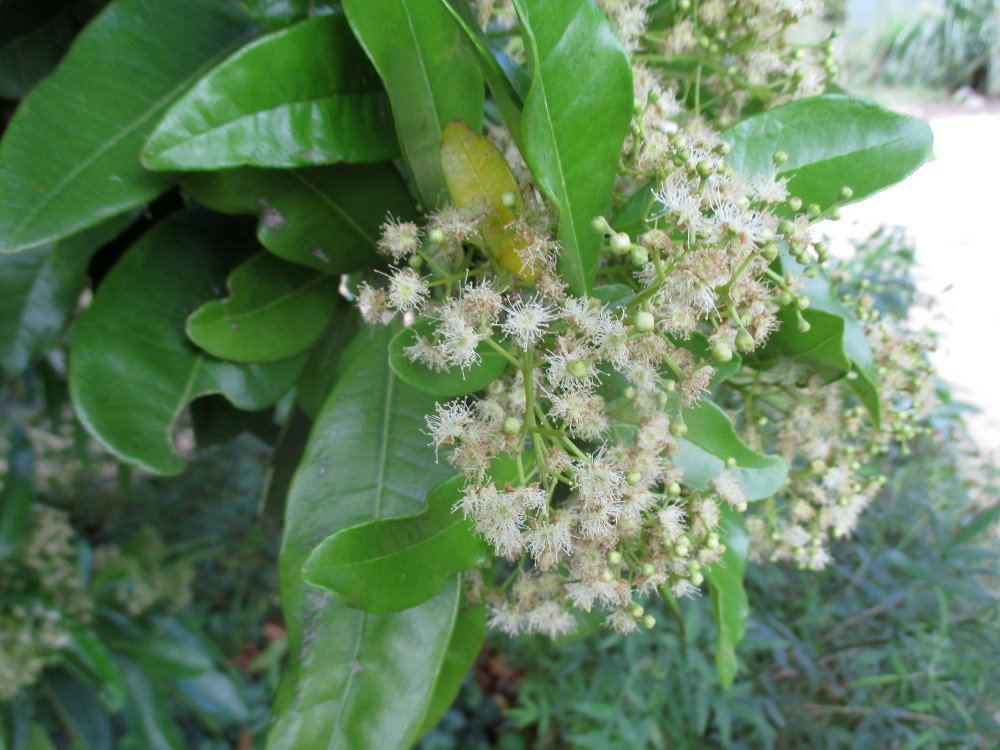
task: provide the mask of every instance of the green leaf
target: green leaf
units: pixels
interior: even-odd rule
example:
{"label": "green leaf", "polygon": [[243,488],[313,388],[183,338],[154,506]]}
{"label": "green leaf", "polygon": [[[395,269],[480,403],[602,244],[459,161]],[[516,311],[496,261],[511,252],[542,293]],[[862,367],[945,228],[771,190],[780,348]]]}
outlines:
{"label": "green leaf", "polygon": [[74,746],[83,750],[111,750],[111,736],[110,717],[107,710],[100,703],[91,685],[76,678],[63,669],[47,675],[44,684],[60,718],[75,742]]}
{"label": "green leaf", "polygon": [[590,0],[514,0],[532,72],[532,85],[525,100],[522,121],[523,155],[543,191],[557,206],[561,217],[558,236],[562,246],[558,267],[572,294],[581,295],[589,290],[596,271],[601,241],[589,228],[594,217],[607,214],[621,149],[632,116],[633,90],[628,55],[603,13]]}
{"label": "green leaf", "polygon": [[80,420],[115,456],[155,473],[174,474],[183,470],[186,462],[174,452],[171,429],[186,403],[209,393],[223,393],[236,407],[259,410],[272,404],[288,390],[304,364],[304,357],[275,363],[244,365],[217,360],[197,350],[183,334],[186,315],[221,289],[228,271],[252,252],[255,244],[241,222],[190,210],[173,215],[152,229],[133,245],[104,280],[74,331],[70,365],[70,392]]}
{"label": "green leaf", "polygon": [[286,359],[306,350],[320,337],[329,324],[337,306],[339,278],[285,262],[269,253],[259,253],[240,265],[231,273],[227,282],[231,294],[227,299],[210,301],[187,317],[186,332],[193,342],[214,356],[241,362],[259,362]]}
{"label": "green leaf", "polygon": [[70,45],[77,31],[76,14],[78,10],[75,3],[68,3],[57,0],[0,0],[0,18],[4,19],[3,27],[0,31],[0,98],[19,99],[25,96],[38,81],[51,72]]}
{"label": "green leaf", "polygon": [[858,97],[838,95],[822,95],[798,100],[745,119],[723,132],[721,137],[733,147],[725,160],[743,175],[769,174],[774,171],[773,154],[781,150],[789,156],[777,176],[790,178],[788,187],[790,194],[800,197],[805,205],[814,203],[826,208],[837,202],[840,189],[845,186],[853,190],[852,203],[901,181],[923,164],[931,154],[933,136],[929,126],[923,121],[885,109],[873,101]]}
{"label": "green leaf", "polygon": [[56,746],[46,730],[39,724],[34,724],[31,728],[27,741],[19,750],[57,750]]}
{"label": "green leaf", "polygon": [[959,547],[970,543],[978,536],[994,525],[1000,517],[1000,503],[996,503],[982,511],[971,519],[967,524],[957,531],[949,543],[949,547]]}
{"label": "green leaf", "polygon": [[207,719],[229,727],[240,728],[250,719],[250,711],[234,679],[221,671],[214,670],[189,678],[180,679],[175,682],[175,687],[190,703],[192,707],[203,720]]}
{"label": "green leaf", "polygon": [[477,131],[482,127],[484,95],[483,81],[476,62],[463,43],[461,32],[455,25],[448,10],[433,0],[386,0],[376,3],[365,0],[343,0],[344,10],[355,34],[383,80],[388,93],[404,158],[423,206],[430,211],[448,199],[439,156],[442,127],[449,121],[461,120]]}
{"label": "green leaf", "polygon": [[334,322],[312,348],[305,366],[296,384],[296,399],[301,409],[313,419],[317,416],[336,380],[342,373],[343,355],[347,346],[355,337],[361,325],[361,318],[357,308],[342,297],[337,298],[338,309],[333,316]]}
{"label": "green leaf", "polygon": [[259,215],[257,235],[259,243],[279,257],[331,274],[343,274],[375,265],[378,259],[376,248],[380,225],[389,215],[406,220],[415,216],[412,201],[400,174],[389,164],[339,165],[291,170],[239,169],[190,176],[184,183],[185,190],[197,201],[222,213]]}
{"label": "green leaf", "polygon": [[250,42],[202,78],[168,110],[144,146],[141,157],[146,168],[158,170],[206,170],[248,165],[264,167],[295,167],[343,161],[354,162],[383,161],[400,155],[385,93],[379,90],[378,78],[358,46],[342,14],[318,16]]}
{"label": "green leaf", "polygon": [[810,329],[805,332],[798,331],[796,316],[790,306],[779,311],[780,328],[768,340],[766,346],[755,354],[755,359],[765,360],[777,356],[786,357],[806,365],[828,382],[841,378],[851,369],[850,361],[844,351],[843,342],[845,323],[844,317],[820,311],[808,309],[802,313]]}
{"label": "green leaf", "polygon": [[184,746],[183,736],[171,713],[171,703],[157,686],[136,666],[123,658],[120,663],[127,685],[125,708],[125,716],[133,742],[144,750],[183,750]]}
{"label": "green leaf", "polygon": [[474,524],[451,509],[461,499],[465,481],[463,477],[453,477],[430,491],[425,509],[411,516],[374,520],[339,530],[321,542],[305,562],[303,573],[307,583],[329,590],[351,607],[374,613],[394,612],[408,609],[430,599],[457,573],[480,566],[492,557],[491,551],[483,539],[475,533]]}
{"label": "green leaf", "polygon": [[442,398],[448,398],[473,393],[482,389],[498,378],[510,363],[504,356],[483,342],[477,348],[481,361],[464,371],[457,367],[452,367],[442,371],[434,370],[423,363],[411,361],[404,351],[409,347],[415,345],[420,338],[433,340],[439,324],[432,319],[421,319],[399,332],[391,341],[389,347],[389,362],[395,374],[409,385],[423,392]]}
{"label": "green leaf", "polygon": [[0,491],[0,564],[8,559],[17,549],[21,542],[30,517],[31,507],[35,494],[35,462],[31,444],[24,430],[18,424],[13,424],[9,430],[10,449],[7,458],[7,468]]}
{"label": "green leaf", "polygon": [[93,253],[108,240],[115,236],[132,220],[132,216],[126,215],[110,220],[52,245],[39,247],[23,253],[7,255],[0,254],[0,365],[10,376],[22,373],[35,358],[50,348],[69,320],[87,283],[87,268]]}
{"label": "green leaf", "polygon": [[433,728],[454,702],[465,676],[473,665],[482,647],[487,628],[486,609],[485,604],[463,607],[457,616],[441,669],[434,687],[434,691],[421,728],[416,735],[421,737]]}
{"label": "green leaf", "polygon": [[21,103],[0,144],[0,231],[0,252],[17,252],[56,241],[151,200],[176,182],[175,175],[150,173],[139,164],[139,151],[149,130],[171,101],[226,53],[249,30],[246,20],[233,4],[208,0],[178,0],[168,3],[151,0],[116,0],[83,30],[55,72],[39,84]]}
{"label": "green leaf", "polygon": [[451,14],[491,91],[505,123],[515,143],[521,145],[521,115],[524,97],[530,86],[530,76],[501,49],[490,45],[467,0],[440,0]]}
{"label": "green leaf", "polygon": [[708,489],[711,479],[727,471],[726,462],[730,457],[736,460],[736,467],[727,470],[739,481],[749,501],[771,497],[787,480],[787,465],[780,456],[763,456],[753,451],[739,438],[728,415],[709,399],[703,398],[695,407],[684,409],[683,416],[689,432],[680,441],[680,450],[671,460],[684,471],[684,483],[698,489]]}
{"label": "green leaf", "polygon": [[265,32],[284,27],[306,19],[311,16],[333,13],[338,4],[337,0],[243,0],[243,4],[246,8],[247,12],[258,28]]}
{"label": "green leaf", "polygon": [[98,685],[98,695],[104,704],[113,712],[119,711],[125,702],[126,688],[124,678],[110,650],[102,638],[91,627],[76,623],[70,629],[70,640],[63,654],[67,663],[76,668],[79,672]]}
{"label": "green leaf", "polygon": [[401,383],[388,368],[387,351],[391,330],[383,329],[370,339],[367,330],[358,335],[367,342],[338,381],[318,417],[304,456],[289,493],[280,562],[282,604],[288,629],[290,657],[275,699],[273,723],[267,745],[268,750],[352,750],[356,748],[403,749],[416,741],[451,634],[459,602],[457,579],[430,601],[403,612],[375,615],[353,609],[322,590],[307,586],[302,578],[303,562],[317,543],[337,530],[383,516],[401,515],[418,511],[429,489],[451,473],[444,464],[438,465],[420,432],[425,414],[433,409],[434,399]]}
{"label": "green leaf", "polygon": [[716,650],[716,663],[719,679],[723,688],[729,688],[733,683],[738,672],[735,649],[745,635],[749,606],[747,595],[743,584],[749,548],[749,536],[743,528],[741,514],[727,506],[723,506],[719,537],[726,548],[721,561],[709,567],[706,574],[717,631]]}
{"label": "green leaf", "polygon": [[850,368],[852,372],[850,384],[870,413],[877,426],[880,422],[880,404],[875,371],[874,356],[862,326],[853,313],[844,306],[838,298],[836,289],[824,272],[813,278],[806,279],[803,292],[810,300],[810,310],[822,312],[840,317],[843,321],[844,328],[842,342],[843,350],[850,363]]}

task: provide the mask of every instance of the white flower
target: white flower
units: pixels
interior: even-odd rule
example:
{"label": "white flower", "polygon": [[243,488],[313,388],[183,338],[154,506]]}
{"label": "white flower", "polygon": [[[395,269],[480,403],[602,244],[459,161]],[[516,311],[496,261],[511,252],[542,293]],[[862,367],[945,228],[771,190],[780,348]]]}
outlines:
{"label": "white flower", "polygon": [[508,316],[500,328],[513,339],[521,349],[527,349],[541,338],[546,332],[546,326],[555,318],[551,309],[539,300],[516,300],[508,307],[504,308]]}

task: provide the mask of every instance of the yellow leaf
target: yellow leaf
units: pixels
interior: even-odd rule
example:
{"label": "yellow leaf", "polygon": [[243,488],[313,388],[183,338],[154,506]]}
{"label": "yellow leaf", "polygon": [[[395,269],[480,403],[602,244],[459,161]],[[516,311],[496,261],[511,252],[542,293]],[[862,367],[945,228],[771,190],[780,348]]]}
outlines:
{"label": "yellow leaf", "polygon": [[[508,233],[507,225],[514,220],[521,208],[523,201],[516,179],[500,151],[484,136],[475,132],[461,121],[451,121],[443,128],[441,161],[446,182],[453,202],[460,208],[485,207],[489,212],[483,224],[484,240],[500,265],[520,278],[532,282],[539,274],[538,264],[526,263],[523,256],[524,240],[513,236],[503,236]],[[514,206],[504,205],[503,194],[514,195]]]}

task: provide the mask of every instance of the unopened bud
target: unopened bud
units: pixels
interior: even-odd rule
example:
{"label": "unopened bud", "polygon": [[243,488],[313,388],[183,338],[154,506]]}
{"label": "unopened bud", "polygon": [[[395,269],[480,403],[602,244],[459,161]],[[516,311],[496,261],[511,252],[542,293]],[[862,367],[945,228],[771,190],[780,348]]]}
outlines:
{"label": "unopened bud", "polygon": [[523,427],[523,421],[521,418],[514,416],[507,416],[504,421],[502,428],[504,433],[508,435],[516,435],[520,433]]}
{"label": "unopened bud", "polygon": [[628,252],[631,248],[631,240],[628,234],[624,233],[615,233],[611,235],[610,246],[611,252],[617,255],[622,255]]}
{"label": "unopened bud", "polygon": [[593,219],[590,224],[591,231],[597,234],[609,235],[614,231],[604,216],[598,216]]}
{"label": "unopened bud", "polygon": [[653,330],[655,325],[655,318],[649,311],[638,311],[634,317],[634,327],[641,332],[648,332]]}

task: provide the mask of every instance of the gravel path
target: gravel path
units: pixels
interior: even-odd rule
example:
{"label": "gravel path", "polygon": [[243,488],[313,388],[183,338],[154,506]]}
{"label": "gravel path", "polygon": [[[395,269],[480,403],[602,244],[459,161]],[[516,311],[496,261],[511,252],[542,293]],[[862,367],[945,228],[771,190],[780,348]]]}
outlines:
{"label": "gravel path", "polygon": [[842,249],[848,238],[863,238],[881,224],[905,226],[915,242],[920,289],[938,299],[937,315],[930,325],[941,334],[939,349],[932,357],[942,376],[955,386],[955,397],[983,409],[981,413],[968,417],[971,429],[983,448],[1000,450],[1000,258],[1000,113],[957,114],[931,113],[936,160],[925,165],[903,183],[842,211],[842,220],[825,224],[824,229]]}

